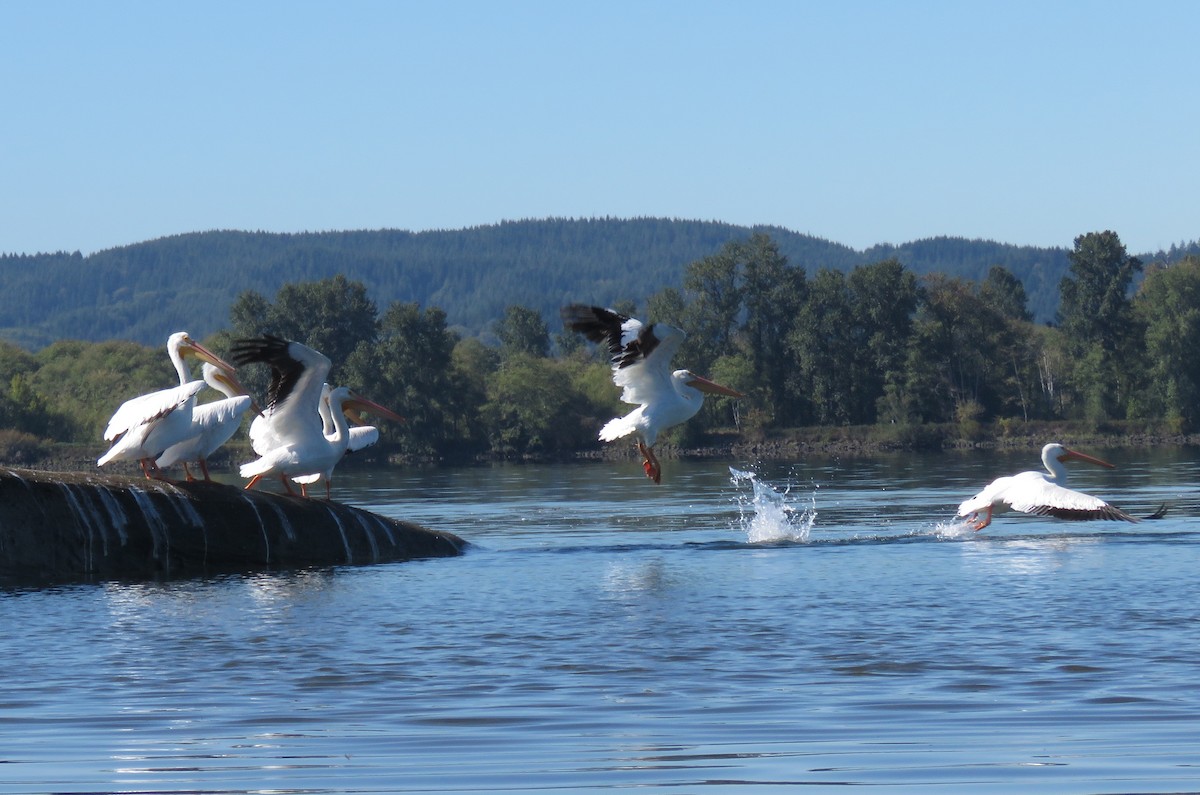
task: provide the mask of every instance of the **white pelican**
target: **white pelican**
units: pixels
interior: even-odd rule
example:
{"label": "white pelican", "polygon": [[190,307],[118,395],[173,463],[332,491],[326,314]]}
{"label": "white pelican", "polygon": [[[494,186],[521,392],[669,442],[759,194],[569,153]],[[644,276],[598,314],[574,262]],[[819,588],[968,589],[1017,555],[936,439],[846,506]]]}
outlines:
{"label": "white pelican", "polygon": [[328,399],[334,433],[328,437],[324,434],[319,410],[324,382],[330,367],[328,358],[307,346],[272,336],[260,338],[236,341],[232,350],[232,358],[239,364],[263,362],[272,366],[272,377],[268,390],[268,406],[256,431],[252,425],[252,443],[261,457],[240,467],[241,476],[251,478],[245,489],[251,489],[265,476],[278,476],[288,492],[294,494],[288,479],[295,479],[305,485],[324,476],[328,495],[332,470],[345,453],[349,440],[349,433],[345,410],[356,407],[399,422],[398,415],[341,387],[330,392]]}
{"label": "white pelican", "polygon": [[959,506],[957,516],[975,521],[974,530],[981,530],[990,524],[993,511],[1010,509],[1031,514],[1078,520],[1093,519],[1139,521],[1101,499],[1064,487],[1067,475],[1064,461],[1079,460],[1108,468],[1115,465],[1051,442],[1043,447],[1042,460],[1048,474],[1038,471],[1029,471],[997,479],[976,495]]}
{"label": "white pelican", "polygon": [[226,398],[198,405],[192,411],[192,435],[167,449],[157,458],[156,465],[163,468],[182,462],[186,478],[190,481],[195,480],[188,467],[189,462],[196,461],[206,482],[211,480],[207,464],[207,458],[230,439],[240,426],[243,416],[253,403],[245,387],[232,375],[207,362],[202,365],[203,380],[211,387],[223,393]]}
{"label": "white pelican", "polygon": [[268,335],[260,338],[236,340],[231,349],[231,358],[239,365],[258,362],[270,365],[273,373],[268,387],[266,409],[250,423],[249,435],[253,449],[261,457],[297,438],[305,438],[321,431],[321,421],[318,412],[321,400],[321,390],[331,366],[330,360],[319,352],[303,344]]}
{"label": "white pelican", "polygon": [[704,392],[742,398],[742,393],[700,377],[687,370],[670,370],[671,359],[686,336],[683,331],[663,323],[645,325],[640,321],[601,307],[574,304],[562,308],[561,313],[566,328],[583,334],[591,342],[606,344],[611,357],[614,384],[623,388],[621,401],[639,406],[627,415],[610,420],[600,431],[599,438],[606,442],[630,435],[635,436],[646,474],[656,483],[661,483],[661,466],[652,449],[659,432],[690,419],[702,406]]}
{"label": "white pelican", "polygon": [[[346,447],[344,454],[356,452],[378,443],[380,435],[378,427],[366,425],[356,425],[348,428],[346,435]],[[331,408],[332,389],[327,383],[323,385],[319,411],[322,422],[322,433],[331,444],[335,445],[339,443],[338,434],[340,433]],[[290,478],[292,481],[301,485],[302,494],[307,495],[306,487],[316,482],[324,476],[329,497],[329,482],[332,472],[332,465],[327,476],[324,472]],[[362,398],[353,395],[345,404],[342,412],[350,422],[360,422],[354,417],[350,416],[349,409],[356,407],[363,407]],[[397,415],[392,415],[393,418],[400,419]],[[376,408],[387,412],[381,407]]]}
{"label": "white pelican", "polygon": [[194,356],[232,374],[235,370],[232,366],[195,341],[185,332],[177,332],[168,337],[167,350],[179,378],[178,386],[130,399],[120,406],[105,428],[104,439],[115,443],[97,462],[100,467],[112,461],[137,460],[146,476],[150,479],[158,474],[154,459],[168,448],[189,436],[196,395],[205,385],[204,380],[192,380],[184,356]]}
{"label": "white pelican", "polygon": [[[376,444],[380,437],[379,429],[375,426],[363,424],[359,419],[353,416],[347,415],[348,420],[354,424],[349,430],[347,453],[354,453]],[[328,398],[332,390],[328,384],[324,384],[322,391],[322,400],[319,407],[319,411],[322,421],[322,428],[324,435],[328,438],[335,434],[336,430]]]}

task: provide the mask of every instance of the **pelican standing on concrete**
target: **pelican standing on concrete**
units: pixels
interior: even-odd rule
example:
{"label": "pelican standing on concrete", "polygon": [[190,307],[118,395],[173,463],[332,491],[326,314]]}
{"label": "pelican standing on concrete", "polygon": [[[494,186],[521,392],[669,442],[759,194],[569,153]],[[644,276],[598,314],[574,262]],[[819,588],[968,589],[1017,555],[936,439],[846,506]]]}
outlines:
{"label": "pelican standing on concrete", "polygon": [[195,406],[192,413],[192,434],[189,438],[179,442],[164,451],[155,462],[159,469],[182,463],[187,481],[195,480],[188,466],[193,461],[197,463],[205,481],[211,481],[206,459],[229,440],[241,425],[243,415],[251,408],[253,402],[246,389],[234,376],[205,361],[202,367],[203,380],[211,387],[223,393],[225,398]]}
{"label": "pelican standing on concrete", "polygon": [[644,325],[641,321],[605,308],[580,304],[573,304],[562,308],[561,315],[566,328],[582,334],[590,341],[606,345],[611,358],[614,383],[622,389],[621,401],[639,406],[627,415],[610,420],[600,431],[599,439],[609,441],[632,435],[643,458],[643,470],[656,483],[661,483],[661,465],[653,450],[658,434],[663,430],[691,419],[701,408],[705,393],[741,398],[744,394],[683,370],[670,371],[671,359],[686,336],[680,329],[663,323]]}
{"label": "pelican standing on concrete", "polygon": [[990,524],[994,511],[1013,510],[1036,515],[1078,520],[1122,520],[1132,522],[1139,521],[1099,498],[1064,487],[1067,476],[1065,461],[1077,460],[1108,468],[1115,468],[1112,464],[1054,443],[1043,446],[1042,461],[1048,473],[1037,471],[1027,471],[1015,475],[998,478],[976,495],[959,506],[957,516],[971,520],[976,531],[981,530]]}
{"label": "pelican standing on concrete", "polygon": [[104,432],[104,439],[113,442],[112,446],[97,462],[99,467],[114,461],[137,460],[147,478],[160,477],[154,459],[171,446],[189,437],[196,395],[205,385],[204,380],[193,380],[184,357],[193,356],[211,364],[231,375],[235,372],[232,366],[194,340],[185,332],[177,332],[168,337],[167,350],[179,378],[178,386],[133,398],[121,405],[110,420]]}

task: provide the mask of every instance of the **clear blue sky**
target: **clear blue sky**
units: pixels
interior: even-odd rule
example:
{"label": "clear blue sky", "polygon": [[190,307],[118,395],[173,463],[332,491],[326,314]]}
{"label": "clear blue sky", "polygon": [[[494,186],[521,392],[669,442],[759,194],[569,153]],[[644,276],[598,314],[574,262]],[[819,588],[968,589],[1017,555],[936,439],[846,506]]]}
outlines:
{"label": "clear blue sky", "polygon": [[0,252],[93,251],[178,233],[205,230],[451,229],[527,217],[659,216],[781,226],[861,248],[943,234],[1067,248],[1078,234],[1111,228],[1134,254],[1200,238],[1200,61],[1195,52],[1200,2],[971,2],[705,2],[697,0],[506,2],[256,2],[0,0]]}

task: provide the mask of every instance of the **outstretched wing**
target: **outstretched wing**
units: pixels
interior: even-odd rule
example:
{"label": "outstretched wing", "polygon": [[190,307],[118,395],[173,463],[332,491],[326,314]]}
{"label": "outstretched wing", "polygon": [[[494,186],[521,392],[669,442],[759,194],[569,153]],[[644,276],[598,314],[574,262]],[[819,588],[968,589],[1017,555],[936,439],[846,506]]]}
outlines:
{"label": "outstretched wing", "polygon": [[580,304],[573,304],[562,308],[561,314],[565,327],[582,334],[591,341],[606,346],[610,356],[615,384],[623,388],[622,401],[642,406],[671,389],[671,360],[686,336],[682,331],[670,325],[659,323],[646,325],[636,318],[631,318],[610,309]]}
{"label": "outstretched wing", "polygon": [[1121,520],[1134,522],[1138,520],[1101,499],[1063,486],[1044,478],[1034,479],[1030,478],[1021,482],[1021,489],[1007,495],[1006,500],[1014,510],[1030,514],[1070,520]]}

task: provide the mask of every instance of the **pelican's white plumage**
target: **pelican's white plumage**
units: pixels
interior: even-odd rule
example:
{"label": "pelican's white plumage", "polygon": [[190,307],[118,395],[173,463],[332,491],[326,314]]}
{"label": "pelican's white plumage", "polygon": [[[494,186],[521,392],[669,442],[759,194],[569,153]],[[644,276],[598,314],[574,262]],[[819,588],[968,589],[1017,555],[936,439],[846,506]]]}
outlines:
{"label": "pelican's white plumage", "polygon": [[230,439],[240,426],[243,416],[252,405],[252,400],[246,393],[246,389],[230,374],[206,362],[202,366],[203,381],[209,386],[223,393],[225,398],[195,406],[192,412],[192,436],[170,447],[157,458],[156,465],[162,468],[182,462],[187,480],[194,479],[188,467],[189,462],[197,461],[205,481],[211,480],[207,465],[207,458]]}
{"label": "pelican's white plumage", "polygon": [[978,531],[989,525],[994,512],[1009,509],[1025,513],[1077,520],[1096,519],[1138,521],[1102,499],[1065,487],[1067,474],[1064,462],[1068,460],[1079,460],[1112,469],[1112,464],[1065,447],[1057,442],[1043,446],[1042,460],[1047,472],[1029,471],[996,479],[979,493],[959,506],[957,516],[975,520],[974,527]]}
{"label": "pelican's white plumage", "polygon": [[196,395],[206,386],[204,380],[193,380],[184,357],[194,356],[232,374],[235,368],[195,341],[185,332],[177,332],[168,337],[167,350],[179,378],[180,385],[130,399],[120,406],[110,420],[104,432],[104,439],[115,443],[97,462],[99,467],[114,461],[137,460],[148,478],[155,469],[154,459],[171,446],[189,437]]}
{"label": "pelican's white plumage", "polygon": [[568,329],[581,333],[590,341],[606,345],[611,358],[614,384],[622,388],[621,401],[638,406],[627,415],[613,419],[604,425],[599,434],[601,441],[610,441],[627,436],[635,436],[647,476],[657,483],[661,481],[661,466],[652,449],[660,432],[688,420],[701,409],[705,393],[742,397],[741,393],[699,377],[687,370],[671,370],[671,360],[686,336],[680,329],[661,323],[647,325],[638,320],[601,307],[575,304],[561,308],[563,323]]}
{"label": "pelican's white plumage", "polygon": [[[377,443],[380,437],[380,433],[377,427],[369,425],[354,425],[349,427],[348,443],[346,453],[352,453],[360,451]],[[322,424],[323,433],[329,438],[337,432],[329,400],[332,389],[329,384],[323,385],[322,398],[319,408]],[[351,400],[351,406],[355,402]],[[348,417],[353,421],[358,421]]]}
{"label": "pelican's white plumage", "polygon": [[[289,479],[305,485],[324,477],[328,496],[332,471],[347,449],[350,436],[345,411],[347,407],[357,406],[390,419],[401,420],[399,416],[343,387],[331,391],[323,398],[323,389],[330,367],[330,360],[322,354],[300,343],[271,336],[237,341],[233,347],[232,358],[239,364],[262,362],[271,365],[272,377],[268,390],[267,406],[262,418],[251,425],[252,444],[259,458],[240,467],[240,474],[250,480],[246,488],[253,488],[263,477],[278,476],[289,493],[293,493]],[[322,402],[327,400],[333,428],[332,435],[325,435],[320,411]]]}
{"label": "pelican's white plumage", "polygon": [[[380,436],[378,428],[374,426],[346,426],[347,430],[343,431],[334,417],[334,390],[327,384],[323,384],[319,413],[322,421],[322,432],[334,450],[341,441],[340,435],[345,434],[345,447],[343,454],[356,452],[377,443]],[[337,460],[325,470],[307,475],[292,477],[292,481],[301,485],[302,490],[324,478],[328,495],[333,467],[337,464]],[[347,397],[342,399],[338,406],[363,406],[362,399],[348,391]],[[338,412],[348,420],[343,409]]]}

